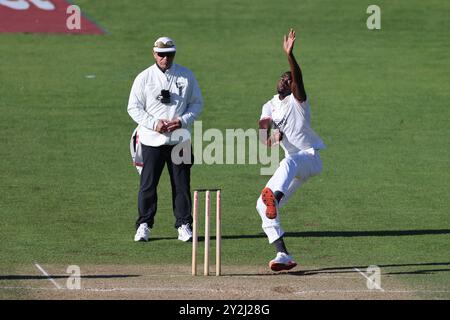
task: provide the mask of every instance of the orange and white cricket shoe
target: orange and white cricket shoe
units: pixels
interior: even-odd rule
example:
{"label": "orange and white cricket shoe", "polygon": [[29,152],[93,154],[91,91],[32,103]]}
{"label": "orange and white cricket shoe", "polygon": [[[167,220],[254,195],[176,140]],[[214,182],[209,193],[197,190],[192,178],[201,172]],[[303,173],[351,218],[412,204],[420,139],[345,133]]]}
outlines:
{"label": "orange and white cricket shoe", "polygon": [[293,258],[285,253],[281,252],[278,252],[276,257],[272,260],[269,262],[269,266],[272,271],[278,271],[289,270],[297,266],[297,264],[293,259]]}
{"label": "orange and white cricket shoe", "polygon": [[269,219],[274,219],[277,217],[278,211],[278,206],[277,201],[273,192],[270,188],[266,187],[262,190],[261,197],[261,198],[263,202],[266,206],[266,217]]}

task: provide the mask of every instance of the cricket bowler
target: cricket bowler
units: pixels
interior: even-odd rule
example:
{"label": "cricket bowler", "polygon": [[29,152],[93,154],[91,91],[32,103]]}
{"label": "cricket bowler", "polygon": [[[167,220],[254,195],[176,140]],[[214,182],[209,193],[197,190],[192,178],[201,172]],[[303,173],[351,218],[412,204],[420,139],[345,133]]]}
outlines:
{"label": "cricket bowler", "polygon": [[284,232],[280,224],[280,210],[296,190],[311,177],[319,174],[322,169],[322,163],[319,152],[326,147],[321,139],[312,129],[310,123],[310,105],[305,90],[301,70],[293,53],[294,44],[296,39],[295,31],[291,29],[288,35],[284,35],[283,48],[290,66],[290,70],[282,74],[277,84],[277,94],[263,106],[259,124],[260,132],[264,134],[261,138],[268,146],[279,142],[285,152],[285,157],[271,178],[266,185],[257,201],[256,208],[262,220],[262,227],[270,243],[276,247],[276,257],[269,262],[270,269],[274,271],[290,270],[294,268],[297,264],[287,250],[283,238]]}

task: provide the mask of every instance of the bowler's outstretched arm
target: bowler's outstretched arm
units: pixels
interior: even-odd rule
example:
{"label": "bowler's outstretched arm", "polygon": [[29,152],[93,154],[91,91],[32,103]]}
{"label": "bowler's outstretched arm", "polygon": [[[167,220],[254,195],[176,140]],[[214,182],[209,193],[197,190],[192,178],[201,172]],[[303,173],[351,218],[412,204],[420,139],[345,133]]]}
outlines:
{"label": "bowler's outstretched arm", "polygon": [[288,58],[288,60],[292,77],[291,85],[291,89],[292,93],[297,100],[301,102],[306,101],[307,97],[304,86],[301,69],[296,60],[293,53],[293,49],[296,38],[295,35],[295,31],[291,28],[289,34],[284,36],[283,48]]}

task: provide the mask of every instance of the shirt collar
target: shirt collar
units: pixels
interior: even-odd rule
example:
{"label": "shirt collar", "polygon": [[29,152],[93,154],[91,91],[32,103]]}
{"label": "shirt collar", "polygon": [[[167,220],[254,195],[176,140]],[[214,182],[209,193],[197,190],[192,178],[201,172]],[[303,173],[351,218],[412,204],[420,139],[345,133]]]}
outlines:
{"label": "shirt collar", "polygon": [[173,75],[175,71],[176,67],[176,65],[174,62],[172,65],[169,69],[166,70],[166,72],[162,72],[162,71],[157,64],[158,63],[154,63],[154,67],[161,73],[164,75]]}

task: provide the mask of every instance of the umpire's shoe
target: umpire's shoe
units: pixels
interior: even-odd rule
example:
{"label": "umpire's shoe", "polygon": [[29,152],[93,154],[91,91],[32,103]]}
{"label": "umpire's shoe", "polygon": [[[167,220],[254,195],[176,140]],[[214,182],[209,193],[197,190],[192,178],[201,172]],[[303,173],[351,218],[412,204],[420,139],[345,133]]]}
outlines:
{"label": "umpire's shoe", "polygon": [[147,223],[143,223],[141,224],[140,224],[136,232],[134,239],[135,242],[143,241],[146,242],[149,240],[150,230],[148,227]]}
{"label": "umpire's shoe", "polygon": [[184,242],[187,242],[191,240],[192,238],[192,233],[191,228],[189,222],[188,224],[184,224],[179,227],[178,230],[178,240],[180,240]]}

